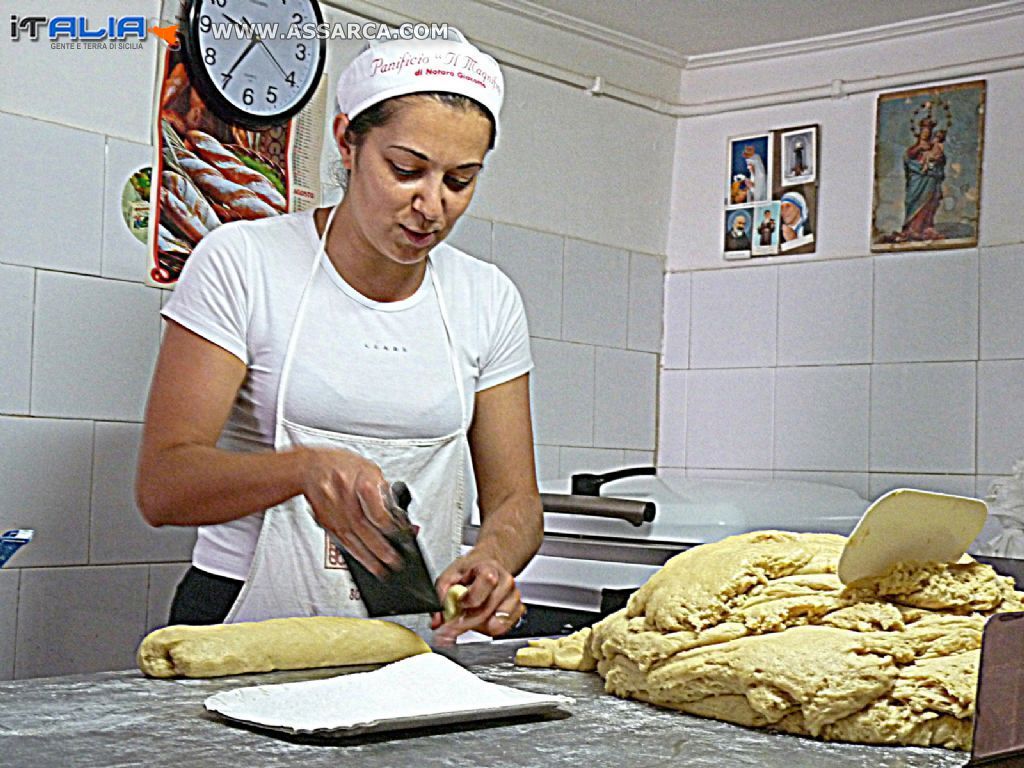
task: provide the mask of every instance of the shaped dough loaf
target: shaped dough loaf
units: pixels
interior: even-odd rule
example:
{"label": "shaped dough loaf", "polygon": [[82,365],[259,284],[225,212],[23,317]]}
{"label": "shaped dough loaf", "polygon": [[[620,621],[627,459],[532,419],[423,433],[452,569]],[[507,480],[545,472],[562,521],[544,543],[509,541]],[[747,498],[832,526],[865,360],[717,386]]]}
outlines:
{"label": "shaped dough loaf", "polygon": [[141,671],[151,677],[213,677],[267,671],[382,663],[387,663],[430,651],[429,646],[414,632],[394,623],[370,619],[335,617],[297,617],[246,623],[194,626],[176,625],[157,630],[144,637],[137,651],[137,661]]}

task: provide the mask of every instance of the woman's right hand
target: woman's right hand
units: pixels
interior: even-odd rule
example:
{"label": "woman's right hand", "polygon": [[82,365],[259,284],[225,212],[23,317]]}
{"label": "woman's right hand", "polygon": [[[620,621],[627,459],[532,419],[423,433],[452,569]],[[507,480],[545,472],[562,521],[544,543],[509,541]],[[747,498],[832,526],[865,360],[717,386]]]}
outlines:
{"label": "woman's right hand", "polygon": [[351,451],[341,449],[303,448],[302,490],[312,508],[315,520],[339,542],[365,567],[379,577],[386,575],[388,571],[400,565],[400,557],[383,534],[394,531],[395,525],[386,500],[390,490],[381,470],[376,464]]}

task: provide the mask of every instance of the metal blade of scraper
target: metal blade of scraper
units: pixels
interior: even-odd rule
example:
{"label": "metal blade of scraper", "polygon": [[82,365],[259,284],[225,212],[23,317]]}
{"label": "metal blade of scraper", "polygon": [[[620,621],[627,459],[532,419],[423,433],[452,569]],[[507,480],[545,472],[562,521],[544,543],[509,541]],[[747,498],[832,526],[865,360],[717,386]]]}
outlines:
{"label": "metal blade of scraper", "polygon": [[377,617],[440,612],[441,606],[430,574],[407,513],[412,496],[407,486],[399,481],[392,484],[388,503],[396,525],[396,531],[385,535],[400,556],[400,564],[380,579],[364,567],[342,547],[341,551],[348,568],[370,617]]}
{"label": "metal blade of scraper", "polygon": [[986,622],[982,641],[979,675],[975,706],[972,753],[968,766],[990,766],[994,768],[1024,767],[1024,665],[1020,664],[1024,656],[1024,612],[995,614]]}
{"label": "metal blade of scraper", "polygon": [[848,539],[839,560],[838,574],[844,585],[868,577],[883,575],[899,562],[956,562],[981,531],[987,516],[987,504],[979,499],[911,489],[896,489],[880,497],[867,509]]}

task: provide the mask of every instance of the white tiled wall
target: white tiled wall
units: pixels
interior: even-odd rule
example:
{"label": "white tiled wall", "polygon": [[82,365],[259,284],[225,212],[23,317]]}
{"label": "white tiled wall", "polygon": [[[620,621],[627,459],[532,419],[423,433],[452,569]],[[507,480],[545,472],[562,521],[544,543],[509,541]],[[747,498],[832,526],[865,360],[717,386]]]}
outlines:
{"label": "white tiled wall", "polygon": [[11,564],[19,567],[83,565],[88,564],[90,511],[90,494],[92,475],[93,423],[85,420],[32,418],[0,416],[0,484],[3,491],[3,505],[0,509],[0,526],[5,530],[12,528],[30,528],[35,530],[35,540],[16,555]]}
{"label": "white tiled wall", "polygon": [[4,232],[2,258],[3,263],[96,275],[100,273],[104,191],[101,181],[104,177],[105,143],[103,135],[32,119],[0,113],[0,133],[3,137],[7,169],[0,179],[0,194],[5,203],[0,209],[0,231]]}
{"label": "white tiled wall", "polygon": [[194,531],[188,528],[153,529],[144,522],[136,509],[132,493],[134,468],[142,431],[141,425],[132,423],[96,422],[94,432],[89,563],[109,564],[185,562],[190,559],[195,536]]}
{"label": "white tiled wall", "polygon": [[61,675],[79,672],[126,668],[134,665],[134,650],[145,631],[148,596],[148,566],[130,566],[51,568],[26,568],[22,570],[20,589],[15,664],[15,675],[20,678]]}
{"label": "white tiled wall", "polygon": [[[941,491],[984,495],[994,477],[1009,474],[1013,461],[1024,453],[1024,243],[981,249],[723,269],[719,271],[669,274],[666,281],[665,348],[660,386],[658,465],[683,468],[693,476],[725,470],[835,482],[873,497],[901,484]],[[761,317],[778,328],[754,328],[753,317]]]}
{"label": "white tiled wall", "polygon": [[735,275],[722,271],[697,272],[692,275],[690,310],[693,318],[699,318],[700,322],[690,322],[690,368],[766,367],[775,365],[776,358],[777,310],[777,270],[773,268],[755,270],[739,270]]}
{"label": "white tiled wall", "polygon": [[156,319],[160,305],[160,290],[129,282],[40,270],[37,274],[33,340],[32,415],[62,417],[141,421],[147,392],[159,344],[159,325]]}
{"label": "white tiled wall", "polygon": [[492,255],[494,263],[508,275],[517,286],[523,297],[531,336],[549,339],[562,339],[563,263],[564,238],[519,227],[495,223],[493,233]]}
{"label": "white tiled wall", "polygon": [[0,574],[0,680],[132,666],[135,646],[148,629],[165,623],[170,596],[190,557],[194,530],[150,528],[141,520],[132,497],[133,477],[145,399],[159,341],[161,291],[144,286],[145,250],[128,232],[120,208],[121,191],[130,174],[151,162],[151,149],[146,145],[55,122],[0,111],[0,134],[10,162],[0,184],[5,203],[0,212],[0,400],[0,530],[21,527],[35,529],[35,538]]}
{"label": "white tiled wall", "polygon": [[869,431],[868,406],[870,394],[869,366],[836,366],[777,368],[775,372],[774,463],[777,468],[823,471],[866,471],[868,467],[868,441]]}
{"label": "white tiled wall", "polygon": [[18,595],[21,569],[13,569],[0,571],[0,606],[4,607],[0,614],[0,680],[13,678],[15,659],[15,641],[17,626],[18,604]]}
{"label": "white tiled wall", "polygon": [[689,368],[690,352],[690,326],[692,279],[691,275],[686,273],[666,274],[665,281],[664,353],[662,363],[665,369]]}
{"label": "white tiled wall", "polygon": [[968,474],[975,472],[975,385],[976,365],[972,363],[875,364],[872,371],[871,394],[871,435],[870,464],[872,469],[889,472],[946,473]]}
{"label": "white tiled wall", "polygon": [[627,252],[570,239],[566,241],[564,253],[562,306],[563,310],[561,338],[568,341],[622,349],[627,345],[629,306],[629,256]]}
{"label": "white tiled wall", "polygon": [[1021,245],[985,249],[981,263],[980,300],[980,355],[983,360],[1024,358],[1024,301],[1022,301],[1021,288],[1024,284],[1024,262]]}
{"label": "white tiled wall", "polygon": [[3,308],[0,318],[0,412],[11,414],[25,414],[29,413],[31,379],[32,329],[32,308],[34,301],[34,271],[29,268],[0,264],[0,304]]}
{"label": "white tiled wall", "polygon": [[875,262],[874,362],[898,362],[976,360],[978,356],[978,251],[959,252],[919,253],[878,257]]}
{"label": "white tiled wall", "polygon": [[[1010,472],[1015,459],[1024,456],[1024,359],[1011,360],[983,360],[978,365],[978,406],[977,459],[979,472],[989,474],[1005,474]],[[1024,263],[1024,252],[1021,259]]]}
{"label": "white tiled wall", "polygon": [[[771,467],[774,376],[771,368],[740,368],[717,370],[692,370],[687,374],[685,407],[686,431],[685,451],[687,466],[708,469],[757,469]],[[663,423],[671,426],[673,417],[669,412]],[[663,407],[667,411],[670,406],[664,402]]]}
{"label": "white tiled wall", "polygon": [[[500,224],[494,225],[493,260],[506,271],[522,292],[533,342],[535,369],[531,380],[535,441],[540,446],[612,449],[612,453],[589,454],[591,463],[602,455],[608,463],[593,470],[623,465],[625,449],[641,452],[630,457],[651,463],[655,444],[656,398],[664,280],[663,259]],[[562,455],[558,468],[563,475],[577,468]]]}
{"label": "white tiled wall", "polygon": [[[778,366],[807,365],[830,365],[870,363],[872,353],[872,264],[869,259],[789,265],[779,267],[778,316]],[[823,332],[822,328],[843,327],[840,334]]]}

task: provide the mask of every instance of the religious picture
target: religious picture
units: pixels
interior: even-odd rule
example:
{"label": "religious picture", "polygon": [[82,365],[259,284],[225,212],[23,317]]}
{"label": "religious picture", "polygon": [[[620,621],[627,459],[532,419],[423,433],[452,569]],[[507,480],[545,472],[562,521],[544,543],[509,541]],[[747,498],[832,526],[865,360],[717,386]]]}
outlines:
{"label": "religious picture", "polygon": [[799,256],[815,253],[816,247],[816,227],[820,125],[810,124],[766,131],[761,134],[732,137],[728,140],[728,180],[723,223],[723,255],[728,260],[760,257]]}
{"label": "religious picture", "polygon": [[883,94],[878,97],[876,120],[874,193],[871,250],[875,252],[976,247],[979,237],[980,199],[986,81],[972,81],[949,85]]}
{"label": "religious picture", "polygon": [[780,205],[777,201],[764,204],[758,204],[753,211],[753,230],[751,234],[752,244],[751,252],[753,256],[772,255],[779,253],[780,227]]}
{"label": "religious picture", "polygon": [[753,203],[768,201],[770,193],[770,181],[767,169],[771,166],[770,146],[769,135],[764,135],[730,140],[730,170],[727,188],[727,205],[749,205]]}
{"label": "religious picture", "polygon": [[784,254],[814,243],[816,224],[814,220],[816,188],[810,184],[802,187],[788,189],[779,196],[779,216],[780,220],[779,251]]}
{"label": "religious picture", "polygon": [[813,182],[816,176],[816,126],[810,127],[782,133],[781,172],[782,186],[789,186]]}
{"label": "religious picture", "polygon": [[726,212],[725,219],[725,255],[727,259],[749,258],[751,254],[753,236],[757,234],[752,230],[753,208],[740,208]]}

